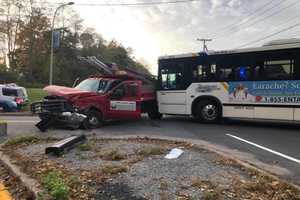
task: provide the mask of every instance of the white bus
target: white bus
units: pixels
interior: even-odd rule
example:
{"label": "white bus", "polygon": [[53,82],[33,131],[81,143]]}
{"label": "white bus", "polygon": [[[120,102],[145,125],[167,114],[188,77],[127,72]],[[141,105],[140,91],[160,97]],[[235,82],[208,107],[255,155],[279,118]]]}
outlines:
{"label": "white bus", "polygon": [[255,48],[243,49],[224,51],[216,51],[168,56],[163,56],[159,58],[159,69],[158,78],[159,82],[157,94],[159,109],[160,114],[173,114],[193,116],[204,122],[215,122],[224,117],[237,118],[300,121],[300,40],[292,39],[271,42],[261,47]]}

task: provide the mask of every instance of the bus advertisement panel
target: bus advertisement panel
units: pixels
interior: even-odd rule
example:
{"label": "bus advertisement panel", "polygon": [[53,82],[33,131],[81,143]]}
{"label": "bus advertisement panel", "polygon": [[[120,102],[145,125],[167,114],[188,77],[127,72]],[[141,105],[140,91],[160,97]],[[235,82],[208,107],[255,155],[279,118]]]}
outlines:
{"label": "bus advertisement panel", "polygon": [[288,80],[290,81],[282,80],[283,81],[277,80],[279,81],[254,81],[232,82],[228,82],[228,86],[229,102],[238,103],[262,103],[283,104],[300,104],[300,80]]}

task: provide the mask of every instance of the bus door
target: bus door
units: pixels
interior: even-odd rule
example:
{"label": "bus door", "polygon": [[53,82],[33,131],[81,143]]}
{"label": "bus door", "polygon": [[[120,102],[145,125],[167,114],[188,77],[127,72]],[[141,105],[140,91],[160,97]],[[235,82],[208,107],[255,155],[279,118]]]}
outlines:
{"label": "bus door", "polygon": [[166,114],[186,114],[187,111],[186,106],[186,92],[184,76],[183,77],[184,71],[184,67],[183,63],[177,62],[167,62],[169,63],[164,63],[160,66],[159,75],[159,90],[157,91],[157,95],[159,106],[159,112]]}

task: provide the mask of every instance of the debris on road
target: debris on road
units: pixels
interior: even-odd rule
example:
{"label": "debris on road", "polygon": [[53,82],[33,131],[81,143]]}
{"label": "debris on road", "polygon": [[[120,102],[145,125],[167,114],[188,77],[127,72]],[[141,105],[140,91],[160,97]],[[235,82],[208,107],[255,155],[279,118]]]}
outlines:
{"label": "debris on road", "polygon": [[61,155],[66,152],[75,147],[78,145],[79,145],[86,141],[86,137],[85,135],[81,135],[79,136],[73,136],[62,140],[48,147],[46,147],[45,152],[47,154],[53,154],[57,156]]}
{"label": "debris on road", "polygon": [[183,152],[184,151],[178,148],[175,148],[171,150],[165,157],[167,159],[175,159],[182,155]]}

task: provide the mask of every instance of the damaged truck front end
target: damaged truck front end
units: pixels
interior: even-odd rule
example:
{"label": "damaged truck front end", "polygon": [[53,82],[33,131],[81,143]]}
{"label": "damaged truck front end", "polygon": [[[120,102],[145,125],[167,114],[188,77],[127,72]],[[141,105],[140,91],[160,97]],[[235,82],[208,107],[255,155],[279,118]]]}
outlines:
{"label": "damaged truck front end", "polygon": [[53,126],[58,127],[62,127],[72,129],[77,129],[81,127],[88,128],[86,121],[87,116],[75,109],[70,102],[66,99],[60,96],[50,95],[52,96],[46,96],[42,101],[31,104],[31,112],[39,115],[41,121],[35,125],[43,132],[46,131],[48,128]]}

